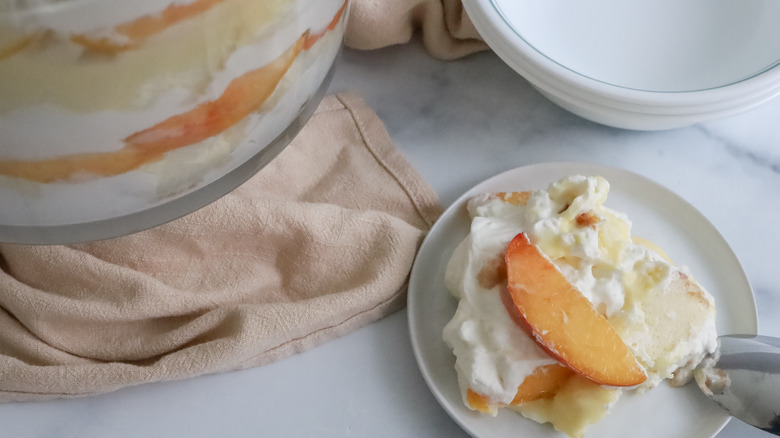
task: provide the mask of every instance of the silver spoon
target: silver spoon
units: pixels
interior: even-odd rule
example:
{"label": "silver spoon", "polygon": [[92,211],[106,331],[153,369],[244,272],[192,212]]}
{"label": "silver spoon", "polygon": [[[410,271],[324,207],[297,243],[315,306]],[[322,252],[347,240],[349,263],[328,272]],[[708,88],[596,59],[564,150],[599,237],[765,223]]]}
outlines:
{"label": "silver spoon", "polygon": [[746,335],[729,335],[719,337],[719,351],[705,360],[694,372],[694,377],[702,392],[732,415],[746,423],[773,434],[780,436],[780,339],[766,336]]}

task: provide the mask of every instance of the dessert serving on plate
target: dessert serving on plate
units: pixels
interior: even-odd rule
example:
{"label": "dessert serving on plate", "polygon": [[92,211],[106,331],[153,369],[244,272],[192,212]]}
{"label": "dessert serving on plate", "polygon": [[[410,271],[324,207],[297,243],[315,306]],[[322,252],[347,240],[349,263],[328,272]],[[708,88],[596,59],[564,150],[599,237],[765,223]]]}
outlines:
{"label": "dessert serving on plate", "polygon": [[55,0],[19,1],[0,0],[0,200],[0,226],[53,226],[96,222],[147,210],[212,184],[262,152],[294,123],[322,89],[341,44],[348,2],[344,0],[135,0]]}
{"label": "dessert serving on plate", "polygon": [[610,185],[603,177],[577,175],[561,179],[542,191],[479,194],[467,203],[471,222],[469,235],[457,247],[444,273],[446,286],[459,301],[455,315],[444,329],[444,338],[456,356],[456,369],[463,402],[471,409],[494,415],[502,408],[510,408],[539,423],[550,422],[554,428],[574,437],[584,436],[587,427],[603,418],[624,391],[645,392],[667,379],[675,386],[685,382],[698,363],[717,348],[714,300],[683,266],[676,265],[651,243],[631,235],[631,222],[625,215],[604,206]]}

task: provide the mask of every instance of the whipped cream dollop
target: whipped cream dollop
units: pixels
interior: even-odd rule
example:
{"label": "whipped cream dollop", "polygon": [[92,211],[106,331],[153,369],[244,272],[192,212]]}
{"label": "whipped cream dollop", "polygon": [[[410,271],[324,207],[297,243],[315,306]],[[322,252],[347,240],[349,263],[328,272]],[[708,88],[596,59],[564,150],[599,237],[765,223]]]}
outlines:
{"label": "whipped cream dollop", "polygon": [[[603,177],[575,175],[556,181],[546,189],[526,192],[482,194],[470,199],[466,206],[472,220],[469,234],[456,248],[446,269],[445,284],[459,302],[455,315],[444,329],[443,338],[455,353],[458,378],[465,402],[468,389],[481,394],[500,406],[511,403],[520,385],[536,368],[556,361],[540,348],[510,317],[501,299],[501,288],[506,288],[505,253],[508,244],[519,232],[524,232],[612,325],[648,373],[643,389],[651,388],[680,370],[691,369],[717,347],[713,298],[693,279],[686,267],[676,266],[648,242],[631,240],[632,223],[625,214],[604,206],[611,185]],[[555,422],[555,418],[541,416],[542,420]]]}

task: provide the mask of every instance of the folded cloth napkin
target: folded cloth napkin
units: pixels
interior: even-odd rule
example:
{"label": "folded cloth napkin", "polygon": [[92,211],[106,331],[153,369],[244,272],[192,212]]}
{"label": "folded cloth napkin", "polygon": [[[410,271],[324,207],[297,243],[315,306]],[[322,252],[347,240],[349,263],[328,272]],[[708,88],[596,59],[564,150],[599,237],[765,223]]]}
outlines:
{"label": "folded cloth napkin", "polygon": [[466,13],[460,0],[352,0],[347,30],[345,37],[345,45],[355,49],[369,50],[409,42],[415,33],[419,31],[424,45],[432,56],[442,59],[451,60],[488,48],[479,35]]}
{"label": "folded cloth napkin", "polygon": [[176,379],[260,365],[306,349],[369,323],[404,306],[407,277],[419,243],[442,209],[434,192],[393,146],[384,127],[372,110],[353,94],[326,97],[304,129],[274,161],[241,187],[209,206],[171,223],[121,238],[67,246],[0,245],[0,401],[31,400],[90,395],[142,383]]}

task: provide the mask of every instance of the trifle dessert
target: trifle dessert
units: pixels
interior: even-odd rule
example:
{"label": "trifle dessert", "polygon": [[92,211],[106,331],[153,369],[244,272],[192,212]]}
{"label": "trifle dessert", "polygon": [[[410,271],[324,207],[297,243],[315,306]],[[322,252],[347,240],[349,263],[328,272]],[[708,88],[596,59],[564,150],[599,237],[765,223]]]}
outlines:
{"label": "trifle dessert", "polygon": [[575,438],[584,436],[588,426],[602,420],[624,391],[644,392],[667,380],[674,386],[688,382],[692,370],[709,354],[717,349],[714,300],[684,266],[675,265],[655,244],[631,235],[632,224],[627,215],[604,206],[609,190],[609,182],[602,177],[576,175],[561,179],[541,190],[482,194],[467,201],[471,223],[470,234],[457,246],[446,269],[445,284],[459,301],[456,313],[444,329],[443,338],[454,351],[458,382],[465,405],[491,416],[503,408],[511,409],[534,421],[551,424],[557,430]]}
{"label": "trifle dessert", "polygon": [[272,143],[287,143],[316,105],[341,44],[349,1],[345,0],[0,0],[0,204],[0,227],[49,227],[100,222],[152,209],[216,182],[248,161],[259,159]]}

